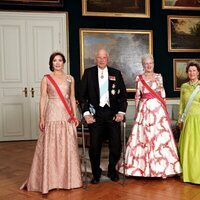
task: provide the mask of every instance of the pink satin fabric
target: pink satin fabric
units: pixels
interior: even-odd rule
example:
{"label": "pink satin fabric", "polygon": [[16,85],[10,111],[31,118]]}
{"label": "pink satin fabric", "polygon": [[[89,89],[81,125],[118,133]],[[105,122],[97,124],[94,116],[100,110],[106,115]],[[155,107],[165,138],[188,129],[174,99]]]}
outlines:
{"label": "pink satin fabric", "polygon": [[[156,98],[150,93],[146,93],[142,94],[142,99],[149,99]],[[156,93],[161,96],[161,93],[159,92],[160,93]]]}

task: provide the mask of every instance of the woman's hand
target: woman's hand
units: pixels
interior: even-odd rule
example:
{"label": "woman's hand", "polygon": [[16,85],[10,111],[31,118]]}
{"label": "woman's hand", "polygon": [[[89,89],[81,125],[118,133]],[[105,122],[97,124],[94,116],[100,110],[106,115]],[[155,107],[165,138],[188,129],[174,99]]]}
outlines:
{"label": "woman's hand", "polygon": [[76,127],[78,127],[79,123],[79,121],[76,117],[75,123],[74,121]]}
{"label": "woman's hand", "polygon": [[178,122],[177,125],[180,130],[182,129],[183,123],[182,122]]}
{"label": "woman's hand", "polygon": [[44,118],[41,118],[40,120],[39,127],[41,132],[44,132],[45,125],[44,124]]}

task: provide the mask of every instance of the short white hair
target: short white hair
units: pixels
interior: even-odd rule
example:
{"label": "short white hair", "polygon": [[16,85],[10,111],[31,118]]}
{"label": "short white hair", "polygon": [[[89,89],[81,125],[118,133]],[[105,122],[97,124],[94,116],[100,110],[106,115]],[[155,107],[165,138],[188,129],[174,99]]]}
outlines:
{"label": "short white hair", "polygon": [[105,51],[107,56],[108,57],[109,57],[109,53],[108,52],[105,48],[101,48],[100,50],[99,48],[96,54],[96,58],[97,57],[100,51]]}
{"label": "short white hair", "polygon": [[154,63],[154,59],[152,54],[146,54],[142,56],[141,59],[142,65],[146,59],[151,59]]}

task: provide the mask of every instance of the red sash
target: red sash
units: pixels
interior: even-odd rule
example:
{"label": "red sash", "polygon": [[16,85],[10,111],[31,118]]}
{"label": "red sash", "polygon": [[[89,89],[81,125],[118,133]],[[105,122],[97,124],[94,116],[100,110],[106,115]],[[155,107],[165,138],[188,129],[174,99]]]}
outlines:
{"label": "red sash", "polygon": [[69,118],[68,122],[72,123],[70,122],[75,122],[77,120],[74,116],[73,112],[72,111],[67,103],[67,102],[62,93],[57,84],[52,77],[48,74],[46,75],[45,75],[50,81],[52,83],[56,90],[59,96],[65,107],[67,111],[70,116],[70,120]]}
{"label": "red sash", "polygon": [[158,99],[162,106],[166,115],[168,122],[170,125],[170,121],[166,106],[166,105],[162,97],[151,88],[145,81],[142,76],[143,75],[139,75],[139,78],[142,83],[146,88],[148,90],[149,90],[150,93],[157,99]]}

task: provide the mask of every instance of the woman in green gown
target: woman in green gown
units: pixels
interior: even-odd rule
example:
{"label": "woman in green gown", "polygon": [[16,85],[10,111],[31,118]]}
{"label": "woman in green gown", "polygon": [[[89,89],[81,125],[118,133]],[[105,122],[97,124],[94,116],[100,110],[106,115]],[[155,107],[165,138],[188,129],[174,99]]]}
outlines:
{"label": "woman in green gown", "polygon": [[181,130],[181,133],[178,146],[182,168],[183,173],[182,178],[184,182],[188,182],[196,184],[200,184],[200,83],[199,78],[200,68],[199,64],[195,61],[191,61],[187,64],[186,71],[189,81],[181,85],[180,103],[179,116],[178,124]]}

